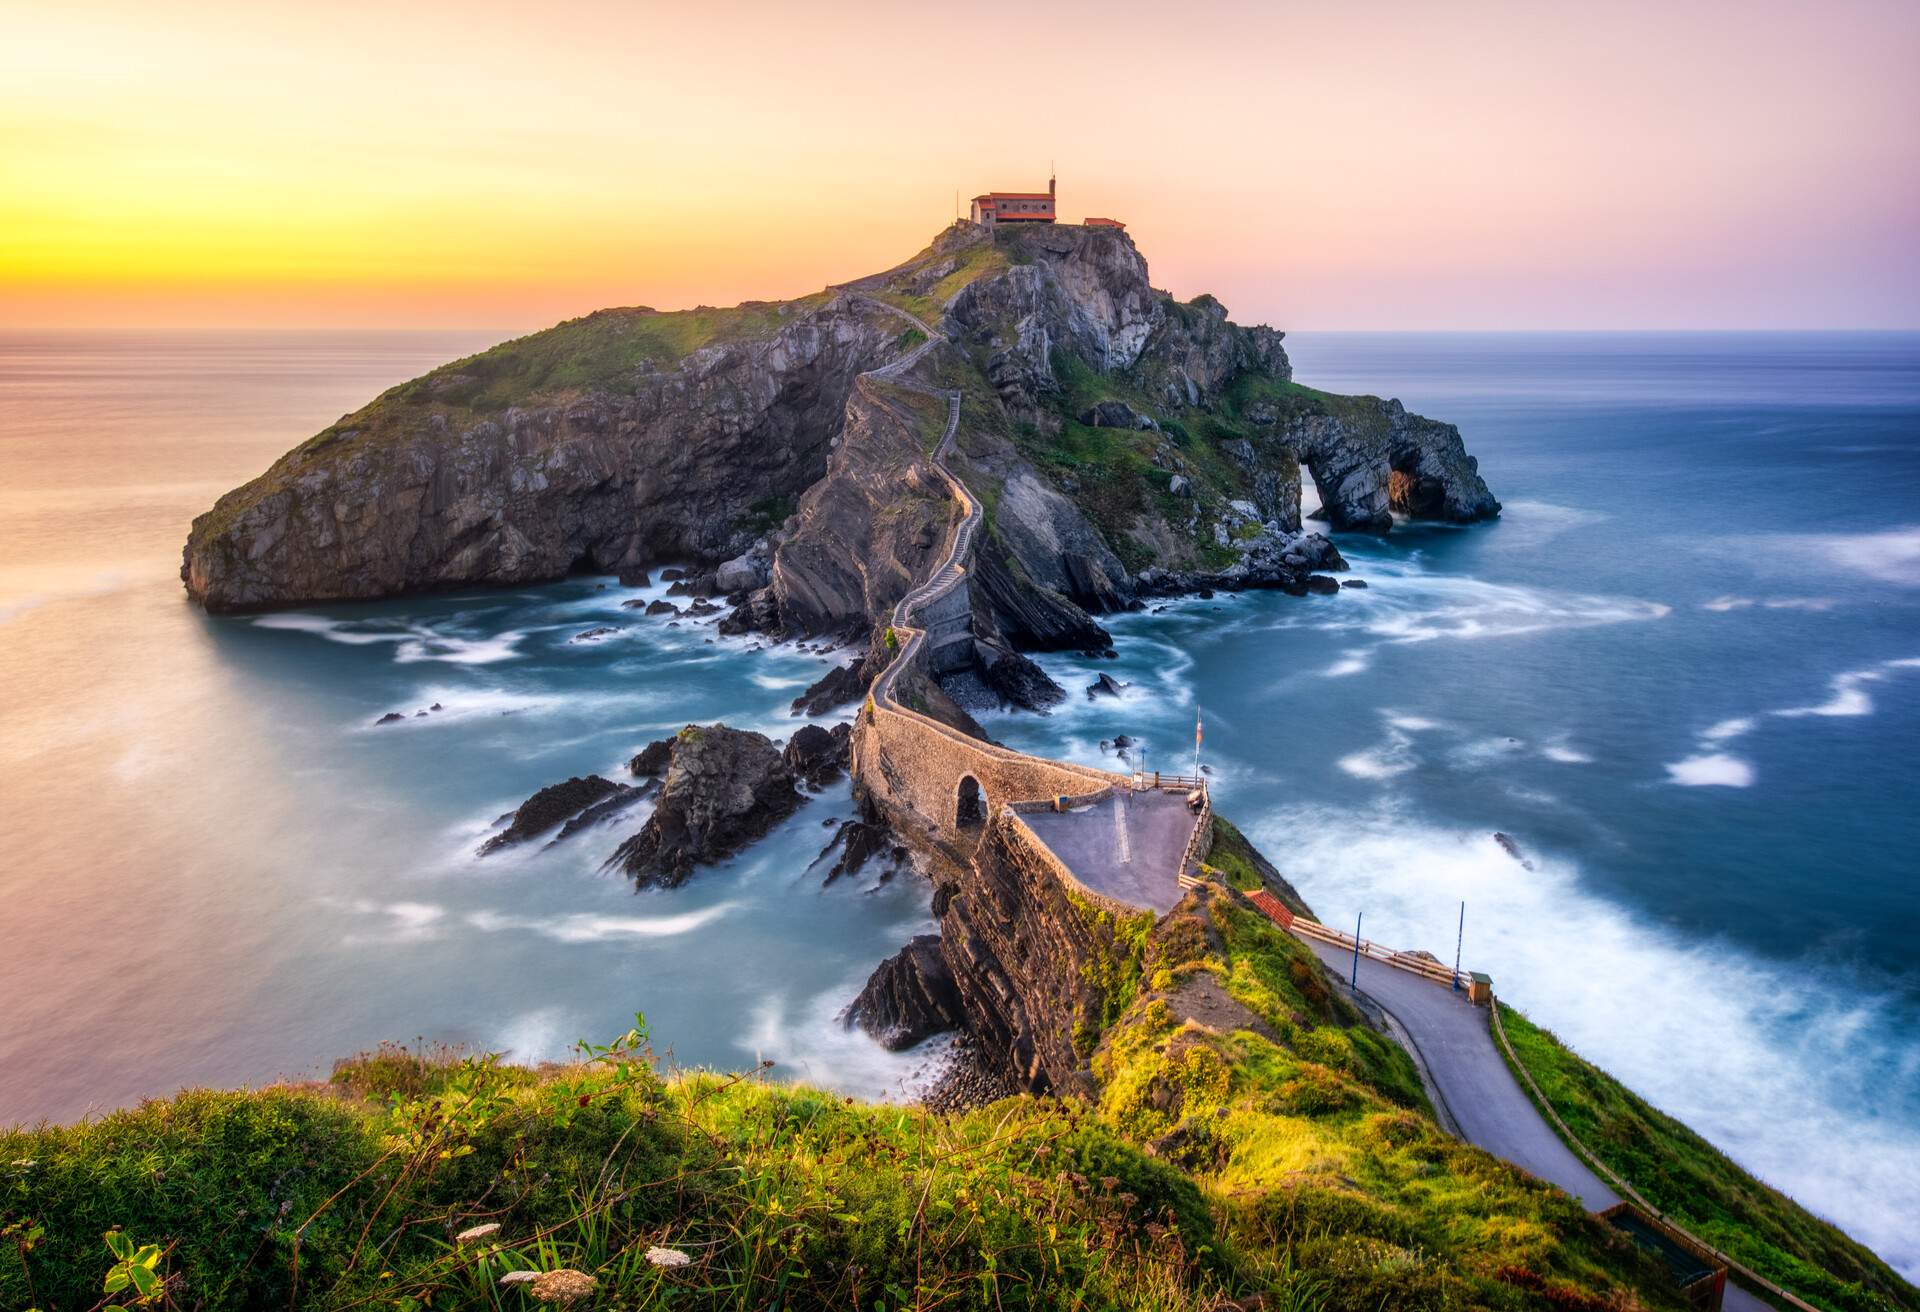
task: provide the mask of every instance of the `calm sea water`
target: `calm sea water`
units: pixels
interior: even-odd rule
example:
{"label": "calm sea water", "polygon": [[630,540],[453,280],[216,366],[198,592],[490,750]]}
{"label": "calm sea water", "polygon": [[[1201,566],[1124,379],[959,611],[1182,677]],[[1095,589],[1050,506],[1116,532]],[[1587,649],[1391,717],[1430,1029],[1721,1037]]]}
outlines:
{"label": "calm sea water", "polygon": [[[1303,382],[1383,393],[1460,424],[1508,513],[1490,527],[1423,527],[1341,544],[1369,589],[1328,598],[1224,597],[1117,620],[1119,703],[1079,699],[1095,668],[1072,657],[1044,661],[1076,697],[1052,717],[991,716],[990,731],[1016,745],[1093,762],[1116,732],[1142,738],[1148,767],[1189,761],[1197,706],[1222,810],[1249,830],[1326,919],[1449,956],[1464,900],[1466,965],[1492,973],[1502,994],[1780,1186],[1920,1274],[1920,758],[1920,335],[1314,335],[1288,340]],[[416,1034],[547,1059],[644,1009],[680,1061],[736,1067],[768,1055],[785,1071],[867,1093],[898,1092],[922,1073],[928,1054],[884,1055],[833,1020],[871,965],[928,922],[925,891],[908,880],[822,883],[811,859],[848,805],[844,788],[815,800],[763,846],[675,892],[638,894],[596,866],[629,825],[547,852],[472,858],[491,820],[544,782],[616,765],[646,740],[692,719],[787,731],[786,702],[823,667],[818,657],[640,621],[597,583],[215,621],[185,605],[174,573],[187,521],[218,494],[374,391],[484,343],[470,336],[0,338],[0,782],[0,909],[0,1120],[73,1116],[193,1082],[235,1083],[319,1071],[333,1055]],[[443,712],[376,729],[375,717],[437,703]],[[573,641],[599,623],[628,626],[607,640]]]}

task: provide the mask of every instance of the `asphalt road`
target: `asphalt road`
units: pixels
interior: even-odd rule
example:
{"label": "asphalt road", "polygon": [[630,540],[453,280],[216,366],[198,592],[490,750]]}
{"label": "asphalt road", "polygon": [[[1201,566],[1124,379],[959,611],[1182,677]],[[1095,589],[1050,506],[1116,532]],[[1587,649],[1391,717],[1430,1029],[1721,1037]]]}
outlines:
{"label": "asphalt road", "polygon": [[[1507,1066],[1492,1035],[1487,1011],[1467,1003],[1465,995],[1362,955],[1358,971],[1359,990],[1391,1015],[1411,1038],[1428,1078],[1464,1139],[1574,1195],[1592,1213],[1619,1203],[1622,1199],[1567,1147],[1544,1119]],[[1352,977],[1353,953],[1316,940],[1303,939],[1343,984]],[[1722,1312],[1772,1312],[1773,1306],[1728,1280]]]}

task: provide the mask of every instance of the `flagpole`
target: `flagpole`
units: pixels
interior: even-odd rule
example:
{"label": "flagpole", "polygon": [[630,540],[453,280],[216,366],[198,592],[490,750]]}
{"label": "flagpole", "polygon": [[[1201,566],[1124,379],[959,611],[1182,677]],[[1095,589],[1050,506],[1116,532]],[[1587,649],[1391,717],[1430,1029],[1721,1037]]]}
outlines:
{"label": "flagpole", "polygon": [[1198,703],[1196,703],[1196,725],[1194,763],[1194,775],[1197,780],[1201,778],[1200,758],[1202,737],[1202,717]]}

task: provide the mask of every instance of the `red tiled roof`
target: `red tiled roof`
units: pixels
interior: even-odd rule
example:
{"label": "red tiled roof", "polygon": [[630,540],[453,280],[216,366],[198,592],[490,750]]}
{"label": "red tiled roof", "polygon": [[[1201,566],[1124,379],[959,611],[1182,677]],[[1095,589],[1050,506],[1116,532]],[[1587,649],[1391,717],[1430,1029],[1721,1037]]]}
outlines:
{"label": "red tiled roof", "polygon": [[1259,889],[1247,894],[1248,900],[1269,917],[1284,928],[1290,928],[1294,918],[1293,914],[1272,894],[1264,889]]}

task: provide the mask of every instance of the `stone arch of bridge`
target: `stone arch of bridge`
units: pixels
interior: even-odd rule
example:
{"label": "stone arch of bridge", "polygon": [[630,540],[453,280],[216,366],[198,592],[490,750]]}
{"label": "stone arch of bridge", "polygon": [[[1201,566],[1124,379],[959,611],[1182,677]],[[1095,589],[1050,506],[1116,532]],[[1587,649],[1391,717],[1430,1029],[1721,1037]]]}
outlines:
{"label": "stone arch of bridge", "polygon": [[986,820],[988,813],[987,798],[978,779],[971,773],[961,776],[956,785],[954,808],[954,820],[956,827],[964,830],[979,826]]}

